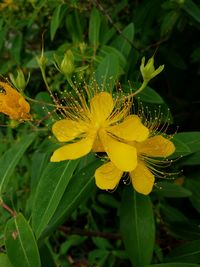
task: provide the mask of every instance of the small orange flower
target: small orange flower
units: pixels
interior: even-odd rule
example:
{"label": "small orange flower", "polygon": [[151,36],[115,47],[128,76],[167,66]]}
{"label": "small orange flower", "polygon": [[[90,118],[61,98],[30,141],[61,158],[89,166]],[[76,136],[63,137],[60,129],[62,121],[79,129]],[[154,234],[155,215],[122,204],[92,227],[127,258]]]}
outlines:
{"label": "small orange flower", "polygon": [[31,117],[30,113],[29,115],[30,110],[30,106],[29,104],[19,92],[11,87],[8,83],[2,82],[0,82],[0,112],[5,114],[9,116],[11,118],[9,119],[18,120],[29,120]]}

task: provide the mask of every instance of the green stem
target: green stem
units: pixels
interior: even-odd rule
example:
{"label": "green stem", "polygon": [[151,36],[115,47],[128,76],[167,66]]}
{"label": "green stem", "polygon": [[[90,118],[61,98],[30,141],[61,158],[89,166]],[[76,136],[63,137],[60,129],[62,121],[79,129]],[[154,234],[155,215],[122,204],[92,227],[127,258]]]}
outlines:
{"label": "green stem", "polygon": [[142,86],[141,84],[140,88],[130,95],[129,96],[129,97],[133,97],[138,94],[142,91],[144,90],[148,83],[147,81],[143,81]]}

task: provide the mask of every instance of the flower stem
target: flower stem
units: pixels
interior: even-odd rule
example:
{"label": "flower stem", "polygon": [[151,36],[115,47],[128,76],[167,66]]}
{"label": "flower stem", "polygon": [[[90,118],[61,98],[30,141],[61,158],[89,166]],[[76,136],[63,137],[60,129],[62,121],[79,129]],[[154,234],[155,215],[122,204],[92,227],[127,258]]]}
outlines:
{"label": "flower stem", "polygon": [[14,217],[16,217],[16,215],[17,215],[15,211],[11,209],[8,205],[4,203],[2,199],[0,199],[0,205]]}

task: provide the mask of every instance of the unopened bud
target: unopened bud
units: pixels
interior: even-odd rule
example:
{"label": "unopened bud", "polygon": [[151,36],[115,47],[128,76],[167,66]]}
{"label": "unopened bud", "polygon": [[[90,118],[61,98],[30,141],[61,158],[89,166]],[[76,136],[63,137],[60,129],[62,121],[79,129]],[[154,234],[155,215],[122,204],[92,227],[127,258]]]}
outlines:
{"label": "unopened bud", "polygon": [[9,77],[11,81],[15,87],[16,88],[21,92],[23,92],[27,84],[28,80],[26,82],[23,71],[20,69],[18,69],[17,71],[17,75],[15,78],[14,76],[11,72],[9,75]]}
{"label": "unopened bud", "polygon": [[74,58],[73,54],[71,50],[67,50],[65,54],[63,59],[60,65],[60,70],[63,74],[68,75],[72,75],[75,69],[74,62]]}

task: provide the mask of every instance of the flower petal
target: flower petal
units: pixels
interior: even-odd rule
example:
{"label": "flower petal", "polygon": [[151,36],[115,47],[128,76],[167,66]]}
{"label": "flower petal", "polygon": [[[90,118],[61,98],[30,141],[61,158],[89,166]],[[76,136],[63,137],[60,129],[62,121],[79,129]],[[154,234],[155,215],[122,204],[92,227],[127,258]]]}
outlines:
{"label": "flower petal", "polygon": [[98,135],[97,136],[95,139],[92,149],[94,152],[105,152],[105,150],[101,141]]}
{"label": "flower petal", "polygon": [[86,130],[83,126],[83,122],[82,124],[76,121],[71,120],[67,119],[63,119],[58,121],[53,124],[52,131],[53,133],[60,142],[67,142],[72,140],[78,136]]}
{"label": "flower petal", "polygon": [[114,189],[118,184],[120,180],[123,173],[124,172],[120,170],[111,162],[107,162],[109,163],[104,164],[96,170],[95,175],[95,179],[97,187],[98,187],[101,189],[107,190],[110,189]]}
{"label": "flower petal", "polygon": [[91,114],[96,123],[100,124],[102,123],[108,118],[112,111],[114,107],[114,103],[111,94],[107,92],[102,92],[97,94],[91,99],[90,104]]}
{"label": "flower petal", "polygon": [[123,122],[117,125],[108,127],[108,131],[117,136],[125,140],[130,141],[136,141],[140,142],[146,140],[149,134],[149,131],[147,127],[144,126],[141,122],[140,118],[136,115],[129,115]]}
{"label": "flower petal", "polygon": [[99,134],[105,150],[107,153],[110,159],[115,165],[118,168],[123,171],[131,171],[136,167],[137,163],[137,152],[135,148],[135,147],[129,145],[118,141],[112,137],[109,136],[106,132],[102,130]]}
{"label": "flower petal", "polygon": [[87,154],[91,151],[94,140],[94,137],[89,136],[76,142],[76,143],[69,144],[55,150],[50,160],[52,162],[59,162],[65,160],[73,160],[81,157]]}
{"label": "flower petal", "polygon": [[154,176],[145,165],[144,163],[140,161],[135,169],[131,172],[130,171],[130,175],[134,189],[138,192],[145,195],[148,195],[152,190],[153,185],[155,180]]}
{"label": "flower petal", "polygon": [[166,157],[171,155],[175,151],[175,147],[173,143],[169,140],[161,135],[159,135],[149,138],[143,142],[135,144],[139,154],[144,154],[151,157]]}

